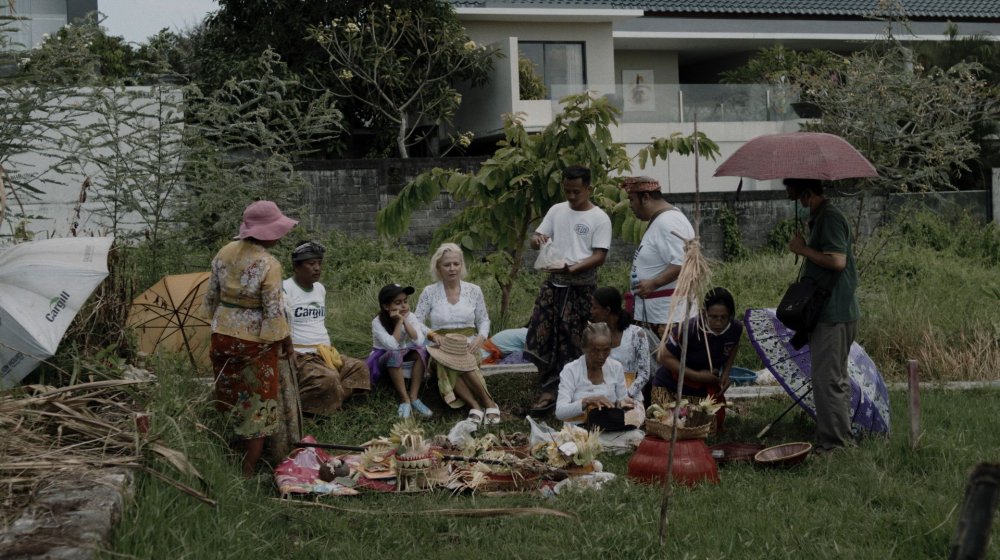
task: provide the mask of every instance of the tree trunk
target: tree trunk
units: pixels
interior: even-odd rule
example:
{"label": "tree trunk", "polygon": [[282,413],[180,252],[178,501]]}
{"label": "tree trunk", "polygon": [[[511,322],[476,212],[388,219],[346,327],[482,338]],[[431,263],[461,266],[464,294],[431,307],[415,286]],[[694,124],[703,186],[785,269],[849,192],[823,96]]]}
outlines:
{"label": "tree trunk", "polygon": [[502,299],[500,313],[502,317],[506,317],[510,302],[512,287],[521,267],[521,263],[523,252],[523,247],[520,247],[512,253],[512,264],[510,272],[501,287],[502,293]]}
{"label": "tree trunk", "polygon": [[406,136],[408,121],[407,115],[405,111],[401,113],[400,118],[399,126],[397,134],[397,147],[400,157],[405,159],[409,157],[406,144]]}

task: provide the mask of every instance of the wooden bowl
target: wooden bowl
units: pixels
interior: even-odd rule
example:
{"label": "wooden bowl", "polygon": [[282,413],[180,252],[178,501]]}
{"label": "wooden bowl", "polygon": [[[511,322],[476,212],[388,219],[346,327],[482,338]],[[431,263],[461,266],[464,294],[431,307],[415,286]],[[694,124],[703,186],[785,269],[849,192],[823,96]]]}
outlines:
{"label": "wooden bowl", "polygon": [[710,446],[710,451],[722,451],[724,455],[720,458],[716,458],[716,462],[720,464],[735,462],[753,462],[755,455],[759,452],[766,448],[763,444],[753,443],[728,442]]}
{"label": "wooden bowl", "polygon": [[812,444],[805,442],[793,442],[779,445],[767,448],[760,451],[754,456],[754,462],[761,465],[768,466],[780,466],[784,467],[796,465],[804,461],[812,449]]}

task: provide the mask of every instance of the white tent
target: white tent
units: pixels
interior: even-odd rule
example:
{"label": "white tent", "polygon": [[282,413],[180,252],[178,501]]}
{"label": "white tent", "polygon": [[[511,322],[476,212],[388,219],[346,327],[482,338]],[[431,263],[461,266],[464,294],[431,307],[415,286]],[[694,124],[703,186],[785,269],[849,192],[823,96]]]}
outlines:
{"label": "white tent", "polygon": [[107,258],[113,238],[60,238],[18,244],[0,252],[0,390],[17,384],[38,365],[39,361],[54,355],[60,342],[71,322],[94,290],[108,274]]}

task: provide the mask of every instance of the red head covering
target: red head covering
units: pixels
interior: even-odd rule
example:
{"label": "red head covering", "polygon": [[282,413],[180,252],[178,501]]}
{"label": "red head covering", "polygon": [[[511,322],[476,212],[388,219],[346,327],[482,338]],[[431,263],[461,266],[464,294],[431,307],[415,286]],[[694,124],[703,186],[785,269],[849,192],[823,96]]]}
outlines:
{"label": "red head covering", "polygon": [[637,177],[626,177],[621,186],[627,193],[640,192],[660,192],[661,190],[660,184],[655,179],[644,176]]}

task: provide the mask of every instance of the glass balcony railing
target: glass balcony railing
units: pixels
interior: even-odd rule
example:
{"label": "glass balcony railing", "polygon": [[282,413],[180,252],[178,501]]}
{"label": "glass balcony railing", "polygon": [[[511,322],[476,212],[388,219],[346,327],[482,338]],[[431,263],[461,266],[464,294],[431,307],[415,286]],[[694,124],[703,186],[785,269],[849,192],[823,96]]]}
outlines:
{"label": "glass balcony railing", "polygon": [[791,105],[799,100],[797,94],[789,89],[778,86],[758,84],[676,84],[656,83],[648,85],[618,84],[596,85],[551,85],[549,95],[553,104],[553,112],[559,112],[559,99],[571,94],[589,90],[605,96],[622,112],[621,123],[631,123],[691,122],[697,117],[698,122],[780,121],[798,118]]}

